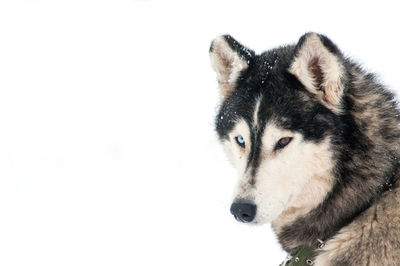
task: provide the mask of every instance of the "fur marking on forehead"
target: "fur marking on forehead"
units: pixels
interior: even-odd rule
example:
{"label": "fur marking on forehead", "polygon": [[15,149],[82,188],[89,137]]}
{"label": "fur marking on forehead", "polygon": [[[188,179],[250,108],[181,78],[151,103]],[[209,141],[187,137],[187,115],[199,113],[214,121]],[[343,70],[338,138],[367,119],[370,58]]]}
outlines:
{"label": "fur marking on forehead", "polygon": [[261,102],[261,98],[259,98],[256,102],[254,111],[253,116],[253,128],[256,129],[259,127],[259,119],[258,115]]}

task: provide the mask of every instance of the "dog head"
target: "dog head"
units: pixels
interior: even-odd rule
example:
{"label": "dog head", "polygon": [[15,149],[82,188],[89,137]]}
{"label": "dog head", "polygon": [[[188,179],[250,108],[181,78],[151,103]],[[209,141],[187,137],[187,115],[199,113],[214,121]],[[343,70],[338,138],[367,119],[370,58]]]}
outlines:
{"label": "dog head", "polygon": [[296,45],[277,48],[258,55],[227,35],[216,38],[211,44],[210,53],[212,65],[217,74],[221,98],[221,103],[215,125],[220,140],[230,160],[237,170],[238,182],[230,210],[238,221],[258,224],[272,222],[278,225],[290,222],[300,215],[304,215],[321,203],[334,184],[335,154],[340,128],[337,124],[338,118],[343,112],[343,98],[346,77],[341,53],[327,37],[313,33],[303,35]]}

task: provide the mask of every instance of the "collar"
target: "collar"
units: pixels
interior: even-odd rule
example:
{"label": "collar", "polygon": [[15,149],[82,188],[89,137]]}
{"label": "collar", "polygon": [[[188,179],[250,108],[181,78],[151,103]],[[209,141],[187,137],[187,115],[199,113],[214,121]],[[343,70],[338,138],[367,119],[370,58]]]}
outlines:
{"label": "collar", "polygon": [[279,265],[282,266],[292,266],[313,265],[316,257],[320,249],[322,249],[325,245],[325,244],[322,240],[318,240],[315,246],[317,247],[313,247],[308,245],[303,245],[298,248],[296,252],[289,254],[287,258]]}

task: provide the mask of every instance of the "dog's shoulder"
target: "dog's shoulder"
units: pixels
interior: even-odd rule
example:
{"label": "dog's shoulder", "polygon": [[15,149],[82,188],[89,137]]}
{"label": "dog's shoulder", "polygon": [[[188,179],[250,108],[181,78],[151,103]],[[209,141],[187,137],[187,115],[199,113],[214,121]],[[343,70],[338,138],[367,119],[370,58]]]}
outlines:
{"label": "dog's shoulder", "polygon": [[383,266],[400,265],[400,184],[399,179],[392,187],[387,190],[379,200],[347,226],[343,228],[331,239],[326,244],[321,253],[316,259],[315,266],[340,265],[360,265],[361,262],[364,265],[378,265]]}

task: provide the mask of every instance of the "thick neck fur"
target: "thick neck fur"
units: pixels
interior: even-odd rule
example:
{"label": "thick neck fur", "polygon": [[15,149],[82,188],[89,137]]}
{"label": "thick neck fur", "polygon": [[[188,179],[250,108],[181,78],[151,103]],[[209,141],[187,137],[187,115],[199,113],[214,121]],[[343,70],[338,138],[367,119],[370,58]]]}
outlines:
{"label": "thick neck fur", "polygon": [[359,214],[380,199],[383,192],[387,190],[396,180],[399,169],[400,147],[400,115],[393,94],[377,83],[373,75],[364,73],[358,66],[349,63],[347,67],[350,74],[344,97],[345,113],[340,118],[343,128],[340,136],[331,142],[338,155],[334,172],[335,180],[332,189],[327,195],[322,203],[308,213],[287,224],[275,229],[281,244],[286,251],[291,252],[299,246],[306,244],[315,244],[318,239],[325,239],[331,236],[341,228],[349,223]]}

